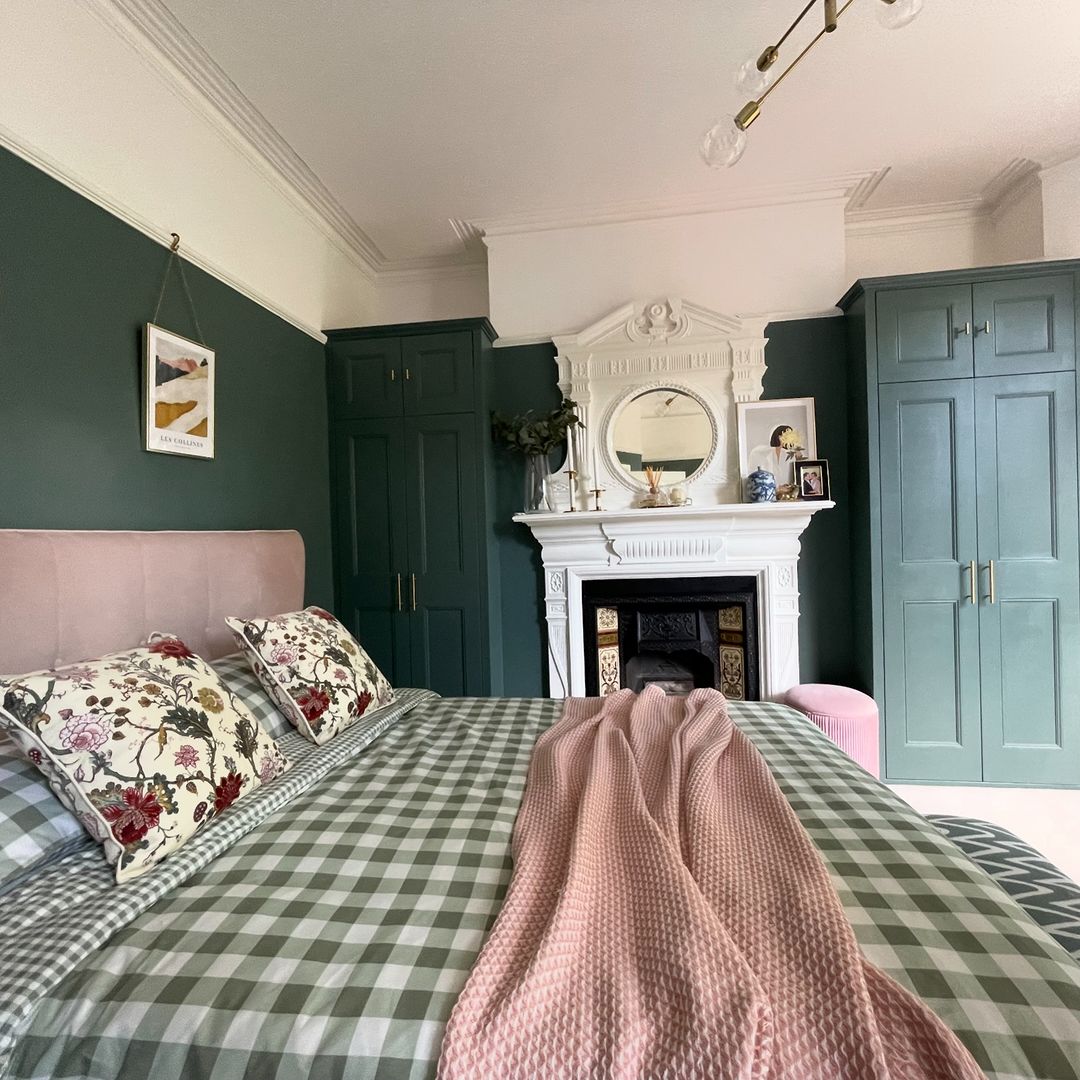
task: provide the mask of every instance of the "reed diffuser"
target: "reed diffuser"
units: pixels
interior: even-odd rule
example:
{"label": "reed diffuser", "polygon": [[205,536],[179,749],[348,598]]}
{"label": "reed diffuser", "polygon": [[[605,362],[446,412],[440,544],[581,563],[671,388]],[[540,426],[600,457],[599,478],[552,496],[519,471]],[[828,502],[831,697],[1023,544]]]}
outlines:
{"label": "reed diffuser", "polygon": [[668,495],[661,487],[661,480],[664,471],[662,467],[656,468],[647,464],[644,468],[646,480],[649,486],[648,492],[641,501],[641,507],[658,507],[671,505]]}

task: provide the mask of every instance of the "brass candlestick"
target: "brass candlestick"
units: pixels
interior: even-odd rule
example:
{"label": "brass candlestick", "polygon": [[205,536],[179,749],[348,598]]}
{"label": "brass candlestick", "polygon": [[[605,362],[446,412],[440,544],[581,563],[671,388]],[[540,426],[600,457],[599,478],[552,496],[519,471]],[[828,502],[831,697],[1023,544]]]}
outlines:
{"label": "brass candlestick", "polygon": [[569,479],[570,504],[569,508],[566,512],[576,512],[576,482],[577,474],[576,470],[569,469],[565,471]]}
{"label": "brass candlestick", "polygon": [[590,492],[594,497],[594,511],[600,511],[603,509],[600,504],[600,497],[606,489],[598,487],[590,490]]}

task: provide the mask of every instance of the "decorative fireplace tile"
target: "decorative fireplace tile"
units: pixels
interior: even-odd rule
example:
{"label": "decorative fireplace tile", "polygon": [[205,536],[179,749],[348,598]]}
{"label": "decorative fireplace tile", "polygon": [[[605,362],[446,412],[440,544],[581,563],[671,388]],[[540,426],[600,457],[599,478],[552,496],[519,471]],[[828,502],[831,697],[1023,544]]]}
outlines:
{"label": "decorative fireplace tile", "polygon": [[619,645],[618,634],[618,611],[614,608],[598,608],[596,613],[599,696],[607,696],[621,688]]}

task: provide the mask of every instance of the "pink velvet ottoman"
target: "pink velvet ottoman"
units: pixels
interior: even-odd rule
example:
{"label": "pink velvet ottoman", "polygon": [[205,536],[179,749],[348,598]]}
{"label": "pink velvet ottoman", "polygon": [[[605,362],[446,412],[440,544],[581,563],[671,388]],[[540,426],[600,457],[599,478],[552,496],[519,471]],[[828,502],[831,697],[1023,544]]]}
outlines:
{"label": "pink velvet ottoman", "polygon": [[785,696],[785,703],[803,713],[851,758],[874,776],[879,778],[879,717],[875,701],[866,694],[848,687],[825,684],[804,684],[792,688]]}

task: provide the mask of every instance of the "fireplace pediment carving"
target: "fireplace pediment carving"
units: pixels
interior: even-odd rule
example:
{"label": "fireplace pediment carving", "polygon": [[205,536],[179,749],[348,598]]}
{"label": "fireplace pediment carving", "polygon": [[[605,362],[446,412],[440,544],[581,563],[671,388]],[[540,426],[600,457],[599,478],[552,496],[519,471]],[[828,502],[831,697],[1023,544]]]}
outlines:
{"label": "fireplace pediment carving", "polygon": [[[561,391],[578,403],[586,431],[586,453],[578,465],[579,505],[585,506],[585,492],[598,486],[605,489],[605,505],[615,510],[632,506],[646,487],[641,470],[648,459],[621,444],[626,438],[615,430],[630,408],[644,409],[640,402],[649,390],[670,392],[671,399],[687,406],[682,425],[697,425],[697,450],[685,460],[678,459],[676,446],[665,452],[662,433],[648,457],[663,461],[667,452],[666,478],[672,483],[689,482],[695,504],[716,505],[741,501],[736,441],[735,404],[760,399],[765,369],[765,320],[740,318],[712,311],[675,296],[644,302],[633,302],[622,306],[577,334],[555,337]],[[670,418],[652,410],[639,421],[658,431],[667,420],[670,432],[679,432],[678,405]]]}

